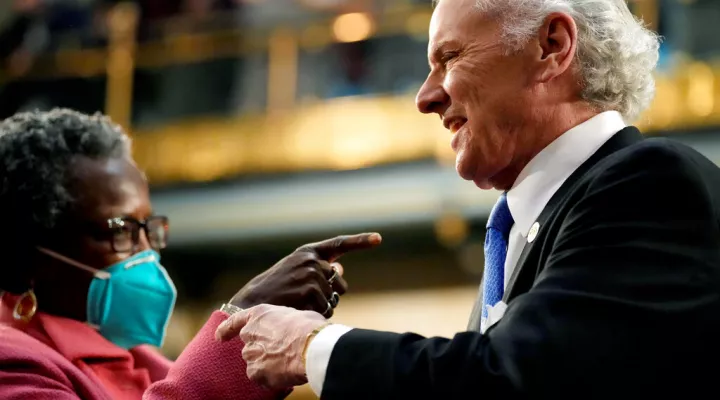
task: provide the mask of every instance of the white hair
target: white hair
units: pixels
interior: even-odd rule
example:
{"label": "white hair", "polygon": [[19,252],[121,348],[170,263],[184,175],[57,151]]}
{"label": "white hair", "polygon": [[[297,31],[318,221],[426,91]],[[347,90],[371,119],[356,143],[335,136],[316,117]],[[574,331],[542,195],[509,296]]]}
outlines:
{"label": "white hair", "polygon": [[635,121],[650,104],[655,94],[655,84],[653,73],[659,58],[659,37],[643,25],[630,11],[625,0],[477,0],[477,7],[480,12],[493,14],[502,18],[503,33],[509,52],[518,51],[537,33],[547,16],[555,12],[566,13],[574,19],[578,30],[577,54],[578,68],[582,85],[582,98],[600,110],[615,110],[620,112],[628,123]]}

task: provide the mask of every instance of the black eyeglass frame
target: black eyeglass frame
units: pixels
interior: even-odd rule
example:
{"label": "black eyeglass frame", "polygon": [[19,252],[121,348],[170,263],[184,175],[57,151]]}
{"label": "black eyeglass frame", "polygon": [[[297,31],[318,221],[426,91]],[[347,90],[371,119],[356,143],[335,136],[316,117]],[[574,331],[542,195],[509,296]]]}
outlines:
{"label": "black eyeglass frame", "polygon": [[[149,217],[143,221],[130,217],[120,217],[112,218],[107,220],[107,227],[113,232],[110,241],[113,251],[120,253],[125,253],[134,251],[138,248],[140,240],[140,229],[144,230],[149,243],[152,248],[157,251],[161,250],[167,247],[169,232],[169,218],[166,216],[155,215]],[[124,238],[119,235],[130,234],[129,238]],[[118,243],[123,240],[129,242],[128,244]]]}

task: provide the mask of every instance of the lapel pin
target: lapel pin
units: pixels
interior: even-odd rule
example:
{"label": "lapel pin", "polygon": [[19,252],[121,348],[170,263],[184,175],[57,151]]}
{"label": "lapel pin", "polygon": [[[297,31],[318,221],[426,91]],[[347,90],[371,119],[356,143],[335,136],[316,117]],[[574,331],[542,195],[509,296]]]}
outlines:
{"label": "lapel pin", "polygon": [[538,222],[535,222],[531,227],[528,233],[527,238],[527,243],[531,243],[536,239],[540,226]]}

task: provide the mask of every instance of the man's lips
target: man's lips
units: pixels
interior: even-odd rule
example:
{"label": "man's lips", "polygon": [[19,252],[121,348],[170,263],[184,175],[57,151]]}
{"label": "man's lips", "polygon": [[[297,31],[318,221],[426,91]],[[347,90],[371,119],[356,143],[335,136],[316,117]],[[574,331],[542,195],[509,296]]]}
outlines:
{"label": "man's lips", "polygon": [[454,135],[463,127],[466,121],[464,120],[458,120],[458,121],[451,123],[449,128],[450,132]]}
{"label": "man's lips", "polygon": [[457,133],[458,130],[465,124],[467,120],[461,117],[444,117],[443,120],[443,126],[447,129],[453,134]]}

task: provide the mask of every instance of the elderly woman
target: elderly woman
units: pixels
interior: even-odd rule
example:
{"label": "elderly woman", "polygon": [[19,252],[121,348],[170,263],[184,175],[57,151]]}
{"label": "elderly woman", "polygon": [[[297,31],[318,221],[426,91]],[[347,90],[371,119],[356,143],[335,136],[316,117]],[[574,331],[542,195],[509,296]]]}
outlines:
{"label": "elderly woman", "polygon": [[272,392],[248,381],[241,357],[242,342],[219,343],[214,338],[215,329],[233,312],[260,303],[279,304],[331,314],[346,285],[337,269],[326,260],[344,250],[367,246],[364,234],[304,246],[247,284],[222,310],[216,311],[174,364],[161,356],[152,346],[161,346],[176,299],[175,286],[160,262],[159,251],[167,245],[169,218],[152,214],[147,181],[130,156],[130,139],[104,116],[89,116],[67,110],[18,114],[0,123],[0,210],[6,234],[0,245],[4,256],[0,271],[0,395],[2,399],[213,399],[217,398],[268,399],[284,398],[288,391]]}

